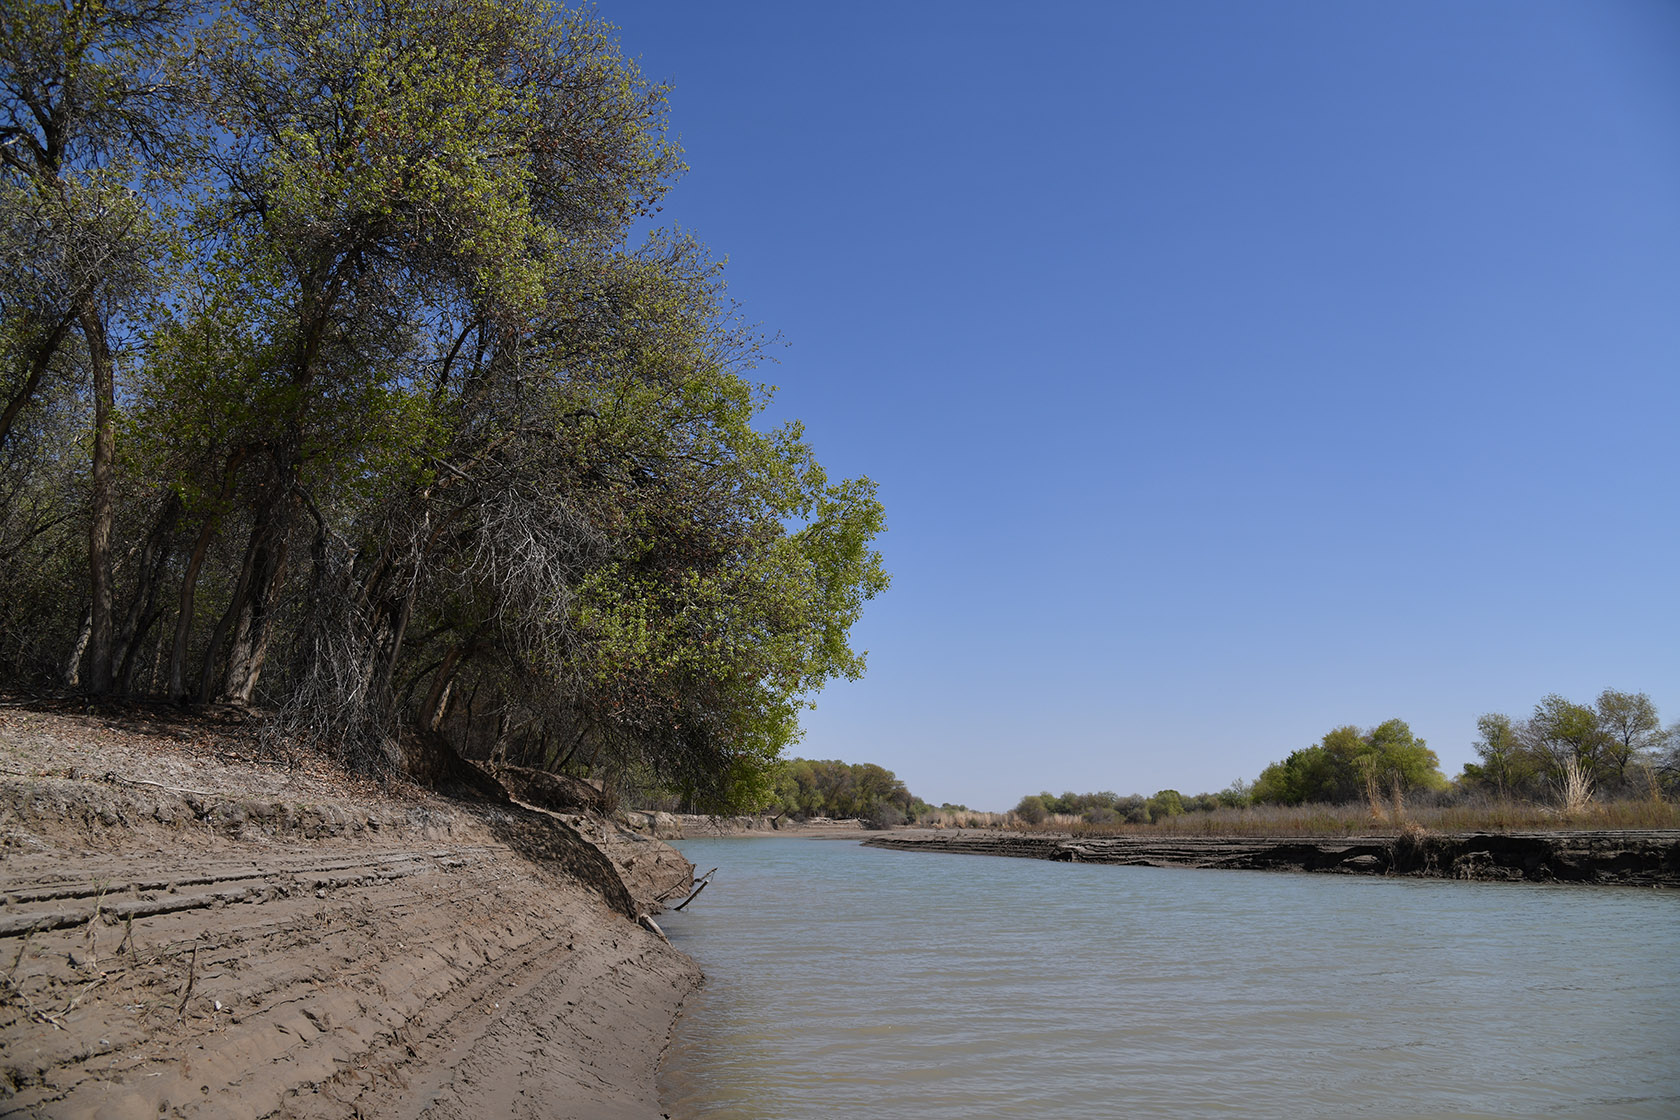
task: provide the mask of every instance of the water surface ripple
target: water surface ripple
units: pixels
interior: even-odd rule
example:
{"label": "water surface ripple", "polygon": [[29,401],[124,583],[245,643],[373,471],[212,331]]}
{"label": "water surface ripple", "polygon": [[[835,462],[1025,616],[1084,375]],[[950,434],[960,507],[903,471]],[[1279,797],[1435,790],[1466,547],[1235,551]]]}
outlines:
{"label": "water surface ripple", "polygon": [[1545,887],[1295,874],[1112,867],[868,849],[847,841],[745,837],[680,843],[699,868],[720,867],[715,883],[688,910],[661,919],[668,934],[706,968],[708,985],[691,1001],[663,1070],[662,1097],[672,1117],[810,1120],[820,1117],[1488,1117],[1677,1118],[1680,1103],[1680,893],[1620,888]]}

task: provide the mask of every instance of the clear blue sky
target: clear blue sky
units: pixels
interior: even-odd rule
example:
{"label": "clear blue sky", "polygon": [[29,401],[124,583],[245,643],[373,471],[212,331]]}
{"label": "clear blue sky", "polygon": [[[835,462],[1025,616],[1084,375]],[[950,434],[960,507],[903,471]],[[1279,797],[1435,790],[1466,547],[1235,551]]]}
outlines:
{"label": "clear blue sky", "polygon": [[1548,691],[1589,702],[1606,686],[1649,693],[1670,723],[1680,707],[1680,4],[1655,0],[1419,2],[763,3],[615,0],[597,5],[649,76],[672,83],[671,114],[692,166],[663,213],[726,256],[732,296],[787,343],[761,377],[780,387],[773,418],[799,417],[831,473],[875,478],[891,525],[881,545],[895,582],[855,631],[869,675],[823,693],[797,754],[885,764],[925,798],[999,810],[1036,790],[1215,791],[1341,725],[1405,718],[1456,774],[1486,710],[1525,716]]}

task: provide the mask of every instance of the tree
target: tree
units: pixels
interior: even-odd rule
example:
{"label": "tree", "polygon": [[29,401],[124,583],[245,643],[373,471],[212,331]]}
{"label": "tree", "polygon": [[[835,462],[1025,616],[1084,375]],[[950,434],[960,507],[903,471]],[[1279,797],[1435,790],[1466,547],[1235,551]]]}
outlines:
{"label": "tree", "polygon": [[113,331],[154,279],[153,262],[165,240],[134,184],[164,172],[181,153],[167,113],[163,71],[180,48],[176,36],[191,12],[189,5],[153,0],[66,4],[44,0],[15,0],[0,13],[0,220],[6,233],[4,298],[0,300],[0,341],[6,357],[1,375],[0,448],[6,444],[25,409],[39,400],[49,372],[68,375],[64,343],[73,329],[81,334],[78,356],[91,386],[93,409],[87,556],[90,600],[86,687],[96,695],[112,688],[115,654],[111,549],[114,516],[116,396]]}
{"label": "tree", "polygon": [[779,766],[775,784],[776,793],[772,808],[802,818],[817,816],[865,820],[878,827],[889,827],[913,818],[919,801],[892,772],[874,764],[850,764],[837,760],[819,760],[791,759]]}
{"label": "tree", "polygon": [[1182,795],[1174,789],[1160,790],[1147,800],[1152,819],[1182,815],[1186,810]]}
{"label": "tree", "polygon": [[1440,772],[1438,755],[1427,747],[1425,741],[1416,738],[1403,720],[1393,719],[1374,728],[1365,735],[1370,761],[1361,767],[1374,777],[1379,786],[1390,787],[1396,784],[1404,791],[1441,791],[1449,784]]}
{"label": "tree", "polygon": [[1680,721],[1667,728],[1657,749],[1654,769],[1660,789],[1672,796],[1680,789]]}
{"label": "tree", "polygon": [[[237,702],[251,699],[264,668],[292,562],[289,539],[309,493],[366,457],[391,454],[376,414],[394,393],[421,409],[432,402],[413,379],[427,364],[421,339],[454,330],[491,348],[516,342],[542,292],[548,258],[623,228],[677,166],[658,125],[663,92],[646,87],[587,19],[568,15],[551,27],[541,5],[470,2],[446,7],[248,0],[234,5],[206,55],[216,112],[228,130],[212,161],[224,178],[221,201],[204,219],[220,235],[224,266],[247,280],[264,311],[272,341],[262,379],[276,386],[256,454],[247,459],[255,503],[239,581],[208,660],[223,659],[217,694]],[[432,367],[443,380],[457,372],[448,358]]]}
{"label": "tree", "polygon": [[1569,701],[1557,694],[1548,694],[1537,704],[1532,717],[1524,726],[1529,754],[1552,782],[1560,787],[1565,783],[1571,762],[1587,778],[1596,780],[1610,740],[1600,725],[1598,715],[1593,709]]}
{"label": "tree", "polygon": [[1039,795],[1025,795],[1013,810],[1014,814],[1031,825],[1041,824],[1049,815],[1043,798]]}
{"label": "tree", "polygon": [[1255,803],[1300,804],[1306,802],[1345,802],[1355,800],[1374,787],[1385,791],[1395,784],[1404,791],[1445,789],[1447,781],[1438,768],[1438,756],[1421,740],[1415,738],[1406,722],[1395,718],[1366,731],[1350,725],[1336,728],[1326,734],[1319,744],[1292,753],[1282,762],[1266,767],[1252,789]]}
{"label": "tree", "polygon": [[[0,427],[0,653],[17,665],[86,660],[91,687],[133,688],[149,631],[151,674],[174,700],[272,704],[285,731],[319,740],[353,766],[445,779],[465,755],[595,774],[629,789],[658,788],[695,807],[751,806],[773,795],[774,763],[798,735],[798,714],[824,681],[864,671],[849,628],[887,579],[873,542],[885,525],[870,481],[827,477],[797,424],[761,430],[768,392],[748,379],[763,341],[735,318],[718,265],[694,238],[663,233],[632,249],[627,236],[684,168],[665,126],[665,88],[645,81],[599,21],[533,0],[459,0],[446,4],[235,0],[211,23],[162,2],[7,8],[0,226],[9,236],[0,323],[4,423]],[[138,224],[106,239],[87,194],[118,204],[119,159],[146,150],[157,104],[192,113],[202,146],[169,143],[197,178],[194,210],[139,206],[178,257],[178,282],[142,316],[137,301],[161,270],[141,253],[84,253],[88,244],[131,247]],[[70,528],[84,523],[93,610],[77,639],[78,606],[40,591],[62,585]],[[163,101],[128,79],[168,60],[181,27],[195,30],[190,89],[176,81]],[[94,431],[94,442],[94,510],[85,518],[65,501],[81,469],[62,452]],[[100,330],[136,333],[123,393],[112,397]],[[59,134],[86,139],[54,180],[40,158]],[[84,170],[77,207],[46,208],[70,164]],[[111,107],[59,77],[73,72],[123,94]],[[95,409],[80,406],[83,368],[93,369]],[[910,805],[888,781],[871,804]],[[82,314],[92,291],[103,319]]]}
{"label": "tree", "polygon": [[1271,764],[1264,769],[1254,784],[1252,794],[1255,803],[1293,805],[1311,801],[1327,801],[1341,799],[1338,794],[1344,783],[1344,768],[1339,759],[1322,745],[1315,745],[1292,752],[1281,762]]}
{"label": "tree", "polygon": [[1481,761],[1476,778],[1492,787],[1499,797],[1503,798],[1521,786],[1533,773],[1532,763],[1524,750],[1521,729],[1506,715],[1488,712],[1477,719],[1479,736],[1473,747]]}
{"label": "tree", "polygon": [[1653,754],[1662,744],[1664,736],[1656,707],[1645,693],[1626,693],[1606,688],[1597,699],[1595,707],[1599,727],[1604,736],[1602,751],[1604,777],[1618,788],[1627,786],[1629,764]]}

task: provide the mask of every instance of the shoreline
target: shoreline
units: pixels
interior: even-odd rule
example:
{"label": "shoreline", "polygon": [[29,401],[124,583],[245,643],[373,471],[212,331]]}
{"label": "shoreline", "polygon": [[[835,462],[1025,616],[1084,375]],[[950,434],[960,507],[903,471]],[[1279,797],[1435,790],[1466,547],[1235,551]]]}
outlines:
{"label": "shoreline", "polygon": [[511,1116],[642,1119],[662,1116],[655,1074],[685,999],[704,980],[698,965],[637,919],[685,892],[692,869],[666,845],[597,817],[554,813],[515,802],[459,801],[411,788],[382,790],[302,756],[280,765],[250,756],[254,745],[193,722],[9,710],[0,715],[0,1113],[42,1116],[384,1118]]}
{"label": "shoreline", "polygon": [[1062,834],[936,832],[920,835],[904,830],[864,839],[865,846],[902,851],[979,855],[1132,866],[1289,871],[1487,881],[1621,885],[1652,887],[1680,887],[1680,830],[1484,833],[1399,833],[1329,838],[1300,837],[1132,836],[1078,839]]}

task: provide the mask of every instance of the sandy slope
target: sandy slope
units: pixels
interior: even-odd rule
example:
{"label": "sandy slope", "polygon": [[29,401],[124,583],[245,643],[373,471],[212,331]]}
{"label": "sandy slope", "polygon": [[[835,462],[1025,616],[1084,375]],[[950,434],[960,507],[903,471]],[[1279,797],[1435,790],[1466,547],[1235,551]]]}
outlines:
{"label": "sandy slope", "polygon": [[0,721],[0,1115],[150,1117],[657,1117],[654,1072],[679,1004],[700,979],[695,964],[632,919],[653,897],[677,886],[669,857],[603,822],[578,822],[602,835],[618,866],[556,817],[515,805],[463,805],[410,791],[396,796],[350,785],[319,766],[266,767],[232,752],[238,732],[195,740],[196,728],[11,710]]}

